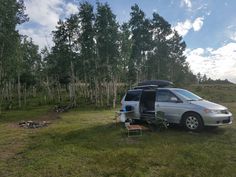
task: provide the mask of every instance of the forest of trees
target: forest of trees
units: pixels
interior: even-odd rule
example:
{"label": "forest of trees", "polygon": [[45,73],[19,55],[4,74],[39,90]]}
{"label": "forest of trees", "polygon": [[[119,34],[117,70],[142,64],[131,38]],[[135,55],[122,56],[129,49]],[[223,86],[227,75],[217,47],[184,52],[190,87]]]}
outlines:
{"label": "forest of trees", "polygon": [[7,109],[20,108],[32,104],[32,99],[34,104],[59,104],[68,103],[74,106],[78,106],[82,103],[91,104],[98,106],[115,106],[122,94],[122,89],[128,88],[142,80],[153,79],[162,79],[169,80],[177,84],[182,84],[197,83],[197,78],[191,71],[184,55],[186,45],[182,38],[171,26],[166,20],[157,13],[153,13],[152,18],[147,18],[144,13],[137,4],[131,7],[130,17],[128,22],[119,24],[108,3],[97,3],[94,8],[89,2],[84,2],[79,5],[79,12],[65,19],[60,19],[54,31],[52,31],[54,45],[51,49],[46,47],[39,52],[39,47],[27,36],[20,35],[16,27],[26,22],[30,19],[25,13],[25,9],[23,0],[0,0],[0,109]]}
{"label": "forest of trees", "polygon": [[209,77],[209,79],[206,74],[202,75],[201,75],[200,71],[199,74],[198,72],[196,76],[197,78],[198,84],[234,84],[227,79],[223,80],[219,79],[214,80]]}

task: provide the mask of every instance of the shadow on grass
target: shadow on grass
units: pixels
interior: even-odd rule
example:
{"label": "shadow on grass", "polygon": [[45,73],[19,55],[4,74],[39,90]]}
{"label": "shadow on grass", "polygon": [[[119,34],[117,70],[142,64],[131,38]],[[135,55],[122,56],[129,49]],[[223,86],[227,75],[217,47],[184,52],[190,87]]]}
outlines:
{"label": "shadow on grass", "polygon": [[171,125],[167,128],[172,131],[185,132],[190,132],[198,134],[210,134],[208,135],[215,134],[224,134],[226,132],[227,128],[228,127],[221,128],[223,127],[212,127],[208,126],[203,128],[201,131],[197,132],[186,130],[183,126],[176,124],[169,124]]}

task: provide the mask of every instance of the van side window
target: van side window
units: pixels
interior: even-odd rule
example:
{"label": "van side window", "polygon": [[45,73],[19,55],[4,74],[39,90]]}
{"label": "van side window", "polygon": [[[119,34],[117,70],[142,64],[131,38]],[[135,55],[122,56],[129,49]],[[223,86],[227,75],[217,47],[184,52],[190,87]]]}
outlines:
{"label": "van side window", "polygon": [[140,99],[140,98],[142,91],[128,91],[125,98],[125,101],[139,101]]}
{"label": "van side window", "polygon": [[157,102],[174,102],[170,99],[174,97],[178,100],[179,100],[173,93],[167,90],[158,90],[157,93]]}

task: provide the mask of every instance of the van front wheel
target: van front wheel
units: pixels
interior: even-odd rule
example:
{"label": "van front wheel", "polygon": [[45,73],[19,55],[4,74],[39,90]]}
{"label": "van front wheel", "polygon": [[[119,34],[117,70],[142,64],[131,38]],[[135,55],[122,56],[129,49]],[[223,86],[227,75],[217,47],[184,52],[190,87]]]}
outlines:
{"label": "van front wheel", "polygon": [[184,120],[183,122],[187,130],[194,131],[200,131],[203,127],[203,123],[201,118],[198,114],[194,113],[189,113],[184,116]]}

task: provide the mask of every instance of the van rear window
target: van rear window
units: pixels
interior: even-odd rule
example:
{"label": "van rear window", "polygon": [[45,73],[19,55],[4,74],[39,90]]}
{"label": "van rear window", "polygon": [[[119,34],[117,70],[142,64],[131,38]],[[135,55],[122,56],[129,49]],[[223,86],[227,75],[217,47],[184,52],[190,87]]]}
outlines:
{"label": "van rear window", "polygon": [[128,91],[125,98],[125,101],[139,101],[142,91]]}

